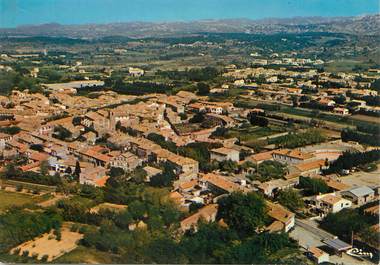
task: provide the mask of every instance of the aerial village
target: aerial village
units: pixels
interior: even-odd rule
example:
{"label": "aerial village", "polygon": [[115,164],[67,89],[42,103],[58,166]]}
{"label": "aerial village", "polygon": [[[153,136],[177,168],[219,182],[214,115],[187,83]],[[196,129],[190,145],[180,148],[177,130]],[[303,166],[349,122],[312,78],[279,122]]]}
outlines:
{"label": "aerial village", "polygon": [[[378,249],[373,240],[363,239],[363,234],[352,234],[351,240],[343,239],[318,224],[330,214],[336,214],[346,209],[362,209],[363,215],[379,216],[379,171],[377,166],[380,156],[376,136],[379,131],[368,125],[379,116],[380,107],[370,101],[378,92],[370,87],[380,76],[380,70],[372,69],[366,74],[358,75],[343,72],[334,74],[311,68],[307,71],[288,70],[285,66],[274,69],[264,68],[268,64],[301,66],[305,64],[317,65],[324,64],[321,60],[278,58],[279,54],[274,54],[268,59],[254,60],[254,67],[240,68],[232,64],[223,68],[224,83],[205,92],[181,90],[175,93],[147,93],[140,95],[123,94],[107,89],[104,81],[88,79],[63,83],[42,84],[43,92],[12,90],[9,96],[0,96],[0,152],[2,169],[1,189],[10,192],[47,196],[47,200],[37,203],[42,209],[75,195],[76,191],[70,190],[70,182],[101,189],[106,187],[115,176],[124,175],[124,182],[135,182],[169,189],[170,198],[184,214],[177,232],[196,231],[200,222],[216,222],[222,226],[228,226],[224,220],[217,217],[221,207],[218,201],[233,193],[258,193],[264,198],[269,219],[256,232],[288,233],[300,246],[310,259],[318,263],[349,261],[353,257],[372,258],[375,252],[361,253],[357,248],[353,248],[354,242],[365,242],[374,249]],[[95,214],[102,208],[119,211],[129,206],[105,201],[88,210]],[[138,78],[146,74],[144,69],[129,67],[129,77]],[[52,261],[63,253],[46,252],[37,257]],[[129,230],[142,229],[147,225],[142,221],[129,224]],[[239,92],[239,100],[219,96],[229,91]],[[379,223],[370,225],[370,233],[379,234]],[[10,252],[22,255],[27,246],[22,245]],[[29,74],[33,77],[39,76],[38,68],[33,68]],[[85,87],[92,95],[79,94]],[[67,238],[82,239],[75,233]],[[323,84],[339,84],[339,88],[335,88]],[[76,71],[81,71],[81,64],[77,64]],[[75,240],[69,243],[75,249]],[[47,176],[42,180],[35,176]],[[354,134],[353,129],[363,132]]]}

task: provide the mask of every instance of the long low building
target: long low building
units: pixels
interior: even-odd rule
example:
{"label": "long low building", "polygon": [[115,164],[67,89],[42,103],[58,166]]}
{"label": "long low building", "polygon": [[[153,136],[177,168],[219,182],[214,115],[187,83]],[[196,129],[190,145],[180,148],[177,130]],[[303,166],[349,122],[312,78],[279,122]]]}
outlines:
{"label": "long low building", "polygon": [[67,92],[76,93],[76,90],[85,87],[100,87],[105,85],[104,81],[94,80],[83,80],[79,81],[75,81],[64,83],[43,84],[42,85],[48,90],[58,92]]}

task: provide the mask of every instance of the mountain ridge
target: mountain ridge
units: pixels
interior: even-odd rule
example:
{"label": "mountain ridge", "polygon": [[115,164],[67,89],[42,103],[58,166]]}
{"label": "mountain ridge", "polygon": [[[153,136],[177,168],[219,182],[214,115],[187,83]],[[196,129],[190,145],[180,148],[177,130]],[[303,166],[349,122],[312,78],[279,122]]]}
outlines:
{"label": "mountain ridge", "polygon": [[224,33],[236,32],[257,34],[271,34],[285,32],[289,33],[320,32],[345,33],[359,35],[380,35],[380,14],[374,15],[364,15],[352,17],[304,17],[282,18],[267,18],[255,20],[245,18],[231,19],[213,19],[190,21],[162,22],[116,22],[104,24],[63,25],[58,23],[49,23],[37,25],[24,25],[13,28],[0,28],[0,37],[19,36],[39,36],[62,37],[93,39],[110,36],[140,37],[151,37],[170,36],[178,34],[193,34],[199,32]]}

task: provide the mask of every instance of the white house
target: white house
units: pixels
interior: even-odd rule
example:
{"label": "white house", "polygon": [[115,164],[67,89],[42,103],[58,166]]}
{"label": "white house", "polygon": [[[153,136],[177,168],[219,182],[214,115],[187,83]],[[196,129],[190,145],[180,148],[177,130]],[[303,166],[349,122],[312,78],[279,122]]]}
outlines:
{"label": "white house", "polygon": [[239,151],[230,148],[222,147],[221,148],[213,149],[210,152],[211,156],[211,160],[216,160],[220,162],[220,161],[231,160],[237,162],[239,161]]}
{"label": "white house", "polygon": [[340,211],[345,208],[349,208],[352,206],[352,202],[339,196],[338,196],[334,193],[330,193],[328,194],[318,195],[313,198],[312,201],[314,207],[320,211],[321,211],[322,216],[323,215],[330,213],[336,213]]}

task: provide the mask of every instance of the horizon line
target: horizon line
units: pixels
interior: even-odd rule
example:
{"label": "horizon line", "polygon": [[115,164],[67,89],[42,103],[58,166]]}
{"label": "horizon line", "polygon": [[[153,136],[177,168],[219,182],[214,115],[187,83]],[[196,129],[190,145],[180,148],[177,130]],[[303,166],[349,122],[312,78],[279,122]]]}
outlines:
{"label": "horizon line", "polygon": [[217,21],[224,21],[241,20],[260,21],[274,19],[287,20],[285,19],[319,18],[328,18],[332,19],[337,18],[335,19],[344,18],[356,18],[368,16],[380,16],[380,13],[364,13],[359,15],[335,16],[324,15],[312,16],[307,16],[275,17],[253,18],[242,17],[230,18],[210,18],[194,19],[172,20],[126,20],[122,21],[102,22],[95,22],[73,23],[75,24],[57,22],[51,21],[51,22],[31,24],[22,24],[11,27],[0,27],[0,29],[15,29],[25,27],[36,27],[46,25],[50,25],[55,24],[61,26],[74,26],[97,25],[124,24],[131,23],[145,23],[149,24],[172,23],[190,23],[194,22]]}

